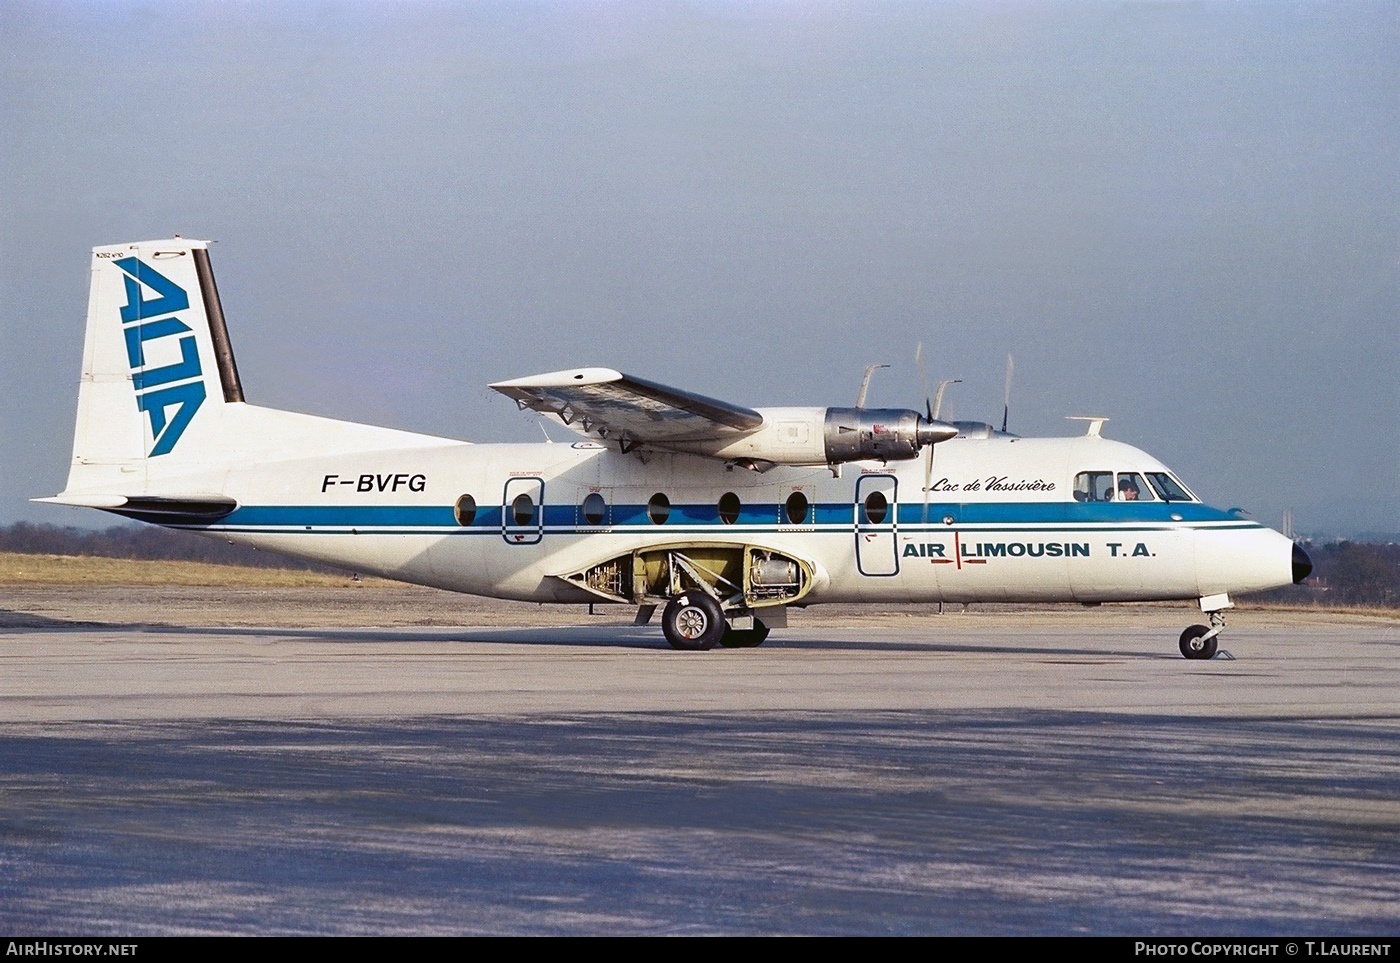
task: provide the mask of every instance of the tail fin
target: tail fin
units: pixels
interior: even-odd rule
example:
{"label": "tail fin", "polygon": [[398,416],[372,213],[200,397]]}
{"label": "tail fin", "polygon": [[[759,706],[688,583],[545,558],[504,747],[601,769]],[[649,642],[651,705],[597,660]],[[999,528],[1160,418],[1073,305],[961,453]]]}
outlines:
{"label": "tail fin", "polygon": [[451,443],[444,439],[246,405],[210,264],[207,242],[177,238],[93,248],[89,305],[72,461],[65,493],[42,501],[107,508],[127,501],[123,496],[182,494],[195,484],[200,492],[216,490],[219,470],[242,460],[260,461],[353,450],[402,448]]}
{"label": "tail fin", "polygon": [[244,399],[225,328],[205,242],[178,238],[94,248],[83,364],[69,489],[111,488],[111,483],[130,482],[133,471],[158,470],[161,461],[184,462],[212,441],[200,428],[215,426],[208,411],[215,406]]}

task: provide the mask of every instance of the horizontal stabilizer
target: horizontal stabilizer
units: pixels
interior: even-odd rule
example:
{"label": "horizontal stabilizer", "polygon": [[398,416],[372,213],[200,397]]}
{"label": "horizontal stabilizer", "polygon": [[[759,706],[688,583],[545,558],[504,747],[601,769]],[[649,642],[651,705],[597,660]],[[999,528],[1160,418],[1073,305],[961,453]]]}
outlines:
{"label": "horizontal stabilizer", "polygon": [[129,496],[85,494],[81,495],[62,495],[33,499],[38,502],[97,508],[137,520],[162,524],[196,523],[216,520],[233,512],[238,506],[237,500],[221,495],[158,496],[150,495]]}

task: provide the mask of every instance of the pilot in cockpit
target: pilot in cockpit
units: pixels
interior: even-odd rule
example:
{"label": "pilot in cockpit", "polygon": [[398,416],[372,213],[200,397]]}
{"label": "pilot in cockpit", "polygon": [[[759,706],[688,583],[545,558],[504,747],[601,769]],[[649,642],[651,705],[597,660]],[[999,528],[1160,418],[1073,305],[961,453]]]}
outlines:
{"label": "pilot in cockpit", "polygon": [[1130,477],[1122,477],[1119,482],[1118,488],[1120,500],[1129,501],[1134,501],[1139,499],[1139,490],[1135,481]]}

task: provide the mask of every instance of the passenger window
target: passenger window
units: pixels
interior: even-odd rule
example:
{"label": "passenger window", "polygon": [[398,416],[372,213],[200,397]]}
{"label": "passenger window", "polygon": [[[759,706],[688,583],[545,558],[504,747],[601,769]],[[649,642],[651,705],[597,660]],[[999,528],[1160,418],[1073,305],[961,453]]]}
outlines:
{"label": "passenger window", "polygon": [[885,495],[878,490],[869,492],[862,506],[866,522],[870,524],[881,524],[886,519],[888,512],[888,501]]}
{"label": "passenger window", "polygon": [[603,524],[606,514],[606,501],[600,493],[592,492],[582,501],[581,511],[584,522],[589,525],[595,526]]}
{"label": "passenger window", "polygon": [[1114,480],[1112,472],[1081,472],[1076,476],[1074,486],[1074,497],[1076,501],[1085,502],[1100,502],[1113,500],[1114,494]]}
{"label": "passenger window", "polygon": [[533,500],[528,494],[522,493],[515,498],[512,503],[512,515],[515,526],[525,526],[531,524],[535,515],[535,506]]}
{"label": "passenger window", "polygon": [[803,524],[807,519],[809,508],[809,501],[803,493],[799,491],[791,494],[787,499],[785,505],[785,514],[789,523],[794,525]]}
{"label": "passenger window", "polygon": [[655,493],[648,502],[648,514],[652,522],[657,525],[662,525],[667,521],[671,508],[669,500],[663,493]]}
{"label": "passenger window", "polygon": [[470,526],[474,520],[477,512],[477,505],[474,497],[469,494],[464,494],[457,501],[454,507],[454,516],[458,524],[462,526]]}
{"label": "passenger window", "polygon": [[720,520],[723,524],[732,525],[738,521],[741,511],[741,502],[738,496],[732,492],[728,492],[720,497],[717,507]]}

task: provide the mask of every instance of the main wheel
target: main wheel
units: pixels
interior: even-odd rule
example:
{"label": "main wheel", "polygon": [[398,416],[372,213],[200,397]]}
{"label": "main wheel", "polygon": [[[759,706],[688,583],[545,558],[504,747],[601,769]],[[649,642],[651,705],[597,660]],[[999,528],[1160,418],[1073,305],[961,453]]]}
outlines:
{"label": "main wheel", "polygon": [[1210,659],[1216,654],[1218,635],[1202,641],[1202,637],[1206,635],[1210,630],[1206,625],[1197,624],[1189,627],[1180,634],[1179,647],[1183,656],[1188,659]]}
{"label": "main wheel", "polygon": [[769,635],[770,629],[759,620],[755,618],[753,629],[739,630],[727,627],[719,643],[725,647],[755,647],[761,645]]}
{"label": "main wheel", "polygon": [[666,639],[673,648],[684,650],[709,650],[721,641],[727,628],[719,603],[708,595],[694,590],[683,593],[668,602],[663,613],[662,625]]}

